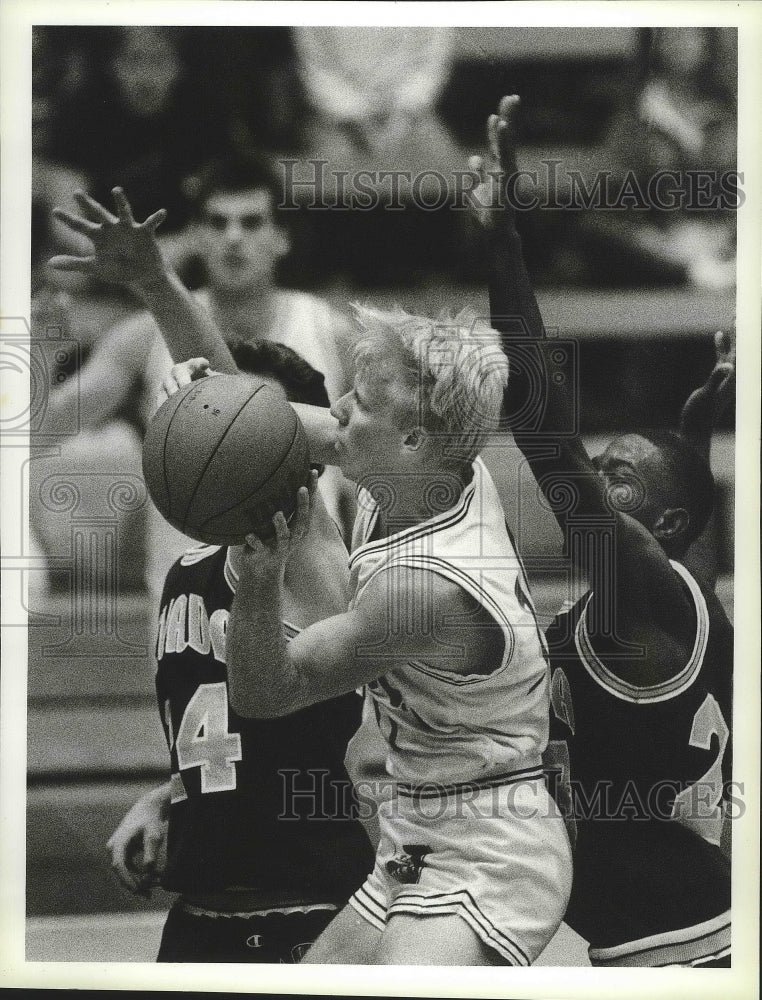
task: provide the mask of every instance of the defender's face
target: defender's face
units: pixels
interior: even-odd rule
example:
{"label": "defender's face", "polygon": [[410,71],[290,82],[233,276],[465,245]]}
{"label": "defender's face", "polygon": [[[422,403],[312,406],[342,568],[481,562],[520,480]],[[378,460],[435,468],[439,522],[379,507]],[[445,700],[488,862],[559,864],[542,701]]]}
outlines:
{"label": "defender's face", "polygon": [[207,269],[210,286],[223,291],[244,291],[272,284],[276,264],[288,250],[288,242],[284,233],[275,222],[273,201],[270,192],[264,189],[237,192],[215,192],[205,202],[197,228],[200,251]]}
{"label": "defender's face", "polygon": [[628,434],[615,438],[600,456],[594,457],[593,462],[606,484],[608,502],[611,507],[620,512],[629,514],[651,531],[666,505],[663,493],[658,484],[664,482],[667,473],[660,450],[648,440],[636,434]]}
{"label": "defender's face", "polygon": [[352,389],[331,406],[331,413],[338,421],[335,446],[339,466],[347,477],[356,482],[361,482],[399,469],[402,446],[405,434],[392,383],[373,383],[358,376]]}

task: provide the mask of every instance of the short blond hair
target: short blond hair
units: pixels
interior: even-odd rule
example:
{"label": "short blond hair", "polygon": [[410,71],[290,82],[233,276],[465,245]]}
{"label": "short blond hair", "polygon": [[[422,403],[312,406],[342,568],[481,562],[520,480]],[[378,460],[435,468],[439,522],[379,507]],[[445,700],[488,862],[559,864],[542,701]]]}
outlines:
{"label": "short blond hair", "polygon": [[508,361],[500,346],[499,334],[472,309],[464,309],[454,315],[444,312],[436,319],[409,314],[398,307],[385,311],[366,306],[354,305],[361,330],[354,347],[354,361],[357,374],[374,382],[397,378],[411,395],[406,415],[440,439],[444,456],[455,461],[471,461],[483,447],[486,437],[498,428],[504,392],[508,381]]}

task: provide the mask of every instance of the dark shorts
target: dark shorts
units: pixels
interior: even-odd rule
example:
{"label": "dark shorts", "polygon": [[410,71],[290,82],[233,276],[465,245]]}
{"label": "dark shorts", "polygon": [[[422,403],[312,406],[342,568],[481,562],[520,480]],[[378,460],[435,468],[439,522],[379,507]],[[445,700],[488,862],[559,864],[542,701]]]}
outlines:
{"label": "dark shorts", "polygon": [[181,901],[177,901],[170,910],[164,926],[157,962],[186,962],[207,963],[222,962],[292,964],[298,963],[309,946],[333,919],[340,907],[329,904],[302,912],[289,907],[292,912],[270,910],[262,914],[240,915],[212,914],[189,907]]}
{"label": "dark shorts", "polygon": [[726,966],[730,958],[730,864],[720,850],[674,822],[622,823],[591,821],[580,827],[574,858],[574,877],[571,897],[564,921],[589,942],[591,964],[613,966],[628,965],[643,966],[690,965],[698,967]]}

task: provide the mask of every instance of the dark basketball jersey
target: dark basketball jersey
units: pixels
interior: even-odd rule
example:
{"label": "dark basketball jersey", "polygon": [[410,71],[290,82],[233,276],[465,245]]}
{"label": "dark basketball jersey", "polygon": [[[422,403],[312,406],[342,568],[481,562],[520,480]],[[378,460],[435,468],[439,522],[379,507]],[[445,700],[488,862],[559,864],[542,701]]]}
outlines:
{"label": "dark basketball jersey", "polygon": [[[724,803],[731,772],[731,697],[733,629],[714,593],[702,588],[680,563],[673,563],[696,608],[696,636],[690,660],[669,681],[639,688],[618,678],[592,647],[585,618],[590,594],[557,616],[546,633],[552,665],[550,758],[556,770],[550,777],[559,802],[573,813],[572,838],[575,843],[575,879],[567,921],[595,947],[606,960],[598,964],[681,964],[719,954],[729,942],[730,867],[719,849]],[[671,930],[702,924],[695,941],[677,940]],[[626,943],[653,937],[652,948],[635,950]]]}
{"label": "dark basketball jersey", "polygon": [[[280,900],[343,902],[364,879],[373,864],[373,853],[357,815],[351,787],[343,762],[347,743],[360,722],[361,700],[354,692],[323,702],[282,718],[255,721],[238,716],[229,704],[225,650],[226,629],[236,583],[223,547],[204,546],[186,553],[169,572],[162,597],[157,644],[157,696],[171,758],[171,802],[164,887],[179,892],[214,892],[239,887],[269,891]],[[284,622],[288,636],[298,630]]]}

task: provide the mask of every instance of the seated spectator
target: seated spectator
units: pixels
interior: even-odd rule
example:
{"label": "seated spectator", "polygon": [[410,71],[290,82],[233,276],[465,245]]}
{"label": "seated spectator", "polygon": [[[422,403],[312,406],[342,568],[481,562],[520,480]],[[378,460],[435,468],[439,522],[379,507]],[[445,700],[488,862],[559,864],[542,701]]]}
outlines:
{"label": "seated spectator", "polygon": [[219,155],[224,138],[224,124],[211,115],[201,114],[203,107],[199,102],[199,81],[193,80],[184,57],[182,30],[171,27],[135,27],[112,29],[81,29],[84,42],[90,45],[92,62],[88,84],[57,108],[57,125],[52,145],[59,161],[83,171],[89,180],[88,191],[95,197],[103,200],[117,183],[126,189],[139,216],[161,204],[169,210],[168,230],[179,229],[188,220],[189,206],[181,185],[184,178],[213,155]]}
{"label": "seated spectator", "polygon": [[[652,29],[643,33],[639,83],[634,100],[629,101],[611,123],[605,146],[614,185],[633,170],[646,190],[648,180],[659,171],[675,171],[685,189],[690,170],[721,172],[736,169],[736,117],[735,30],[693,27]],[[653,204],[646,210],[608,212],[597,210],[580,214],[579,245],[585,248],[588,272],[581,275],[582,280],[619,284],[646,283],[689,284],[716,289],[731,287],[735,280],[735,211],[731,208],[685,205],[670,211]],[[701,195],[705,200],[712,192],[705,185]]]}
{"label": "seated spectator", "polygon": [[[453,262],[457,216],[446,210],[453,195],[452,171],[463,168],[463,155],[436,109],[436,102],[450,75],[451,35],[447,28],[309,26],[294,28],[294,42],[309,110],[304,125],[303,160],[325,160],[324,182],[316,195],[328,206],[341,199],[342,184],[349,202],[357,192],[375,191],[373,206],[357,211],[311,213],[309,218],[320,231],[314,256],[347,271],[363,285],[411,283],[424,265],[444,269]],[[405,171],[395,197],[390,180],[377,177],[380,171]],[[314,168],[308,163],[299,164],[295,179],[314,177]],[[295,197],[309,201],[311,194],[307,188],[295,188]],[[337,183],[337,173],[346,179]]]}

